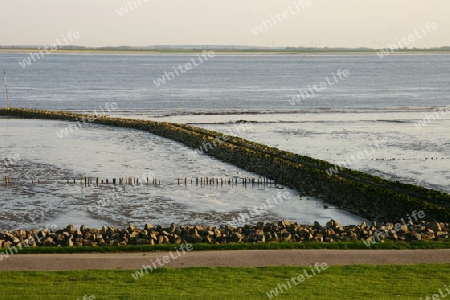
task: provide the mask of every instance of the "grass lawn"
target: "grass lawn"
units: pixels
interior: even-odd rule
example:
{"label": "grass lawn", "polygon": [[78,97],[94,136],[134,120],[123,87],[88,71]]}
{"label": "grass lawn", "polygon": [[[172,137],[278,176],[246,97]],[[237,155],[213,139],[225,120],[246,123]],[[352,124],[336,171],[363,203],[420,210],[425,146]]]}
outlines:
{"label": "grass lawn", "polygon": [[[0,272],[0,299],[84,299],[117,299],[237,299],[241,300],[254,299],[269,299],[266,293],[276,288],[278,284],[286,284],[286,279],[303,274],[306,269],[311,274],[309,267],[265,267],[263,268],[205,268],[159,269],[136,280],[131,275],[135,271],[81,271],[59,272]],[[440,288],[445,294],[445,285],[450,286],[450,265],[439,265],[435,265],[357,266],[333,266],[297,285],[291,283],[292,288],[279,294],[275,299],[419,299],[437,293]]]}

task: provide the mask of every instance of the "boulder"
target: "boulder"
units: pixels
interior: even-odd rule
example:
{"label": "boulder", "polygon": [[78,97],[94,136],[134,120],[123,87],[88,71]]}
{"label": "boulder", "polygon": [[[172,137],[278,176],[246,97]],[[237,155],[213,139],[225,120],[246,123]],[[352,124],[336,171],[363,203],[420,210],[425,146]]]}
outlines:
{"label": "boulder", "polygon": [[175,234],[176,228],[176,227],[174,223],[172,223],[169,229],[169,232],[173,234],[174,232]]}
{"label": "boulder", "polygon": [[44,238],[43,245],[44,246],[55,246],[55,243],[53,239],[54,238],[48,237],[45,240]]}
{"label": "boulder", "polygon": [[75,230],[73,225],[68,225],[65,229],[64,231],[70,233],[68,234],[73,234]]}
{"label": "boulder", "polygon": [[442,227],[440,223],[438,222],[430,222],[427,226],[435,232],[442,231]]}
{"label": "boulder", "polygon": [[286,234],[282,234],[282,241],[285,242],[289,242],[292,238],[292,237],[291,233],[284,233]]}
{"label": "boulder", "polygon": [[289,221],[287,220],[283,220],[279,222],[278,221],[278,226],[285,228],[286,228],[292,225],[293,224]]}
{"label": "boulder", "polygon": [[258,234],[254,237],[256,238],[256,242],[263,243],[266,241],[265,236],[264,234]]}
{"label": "boulder", "polygon": [[318,230],[321,230],[322,228],[322,226],[318,223],[320,222],[315,221],[314,224],[314,228]]}
{"label": "boulder", "polygon": [[334,220],[332,220],[326,223],[326,227],[334,229],[335,228],[336,228],[340,227],[340,223]]}
{"label": "boulder", "polygon": [[243,237],[242,236],[240,233],[233,233],[229,238],[229,242],[235,243],[239,243],[242,242]]}
{"label": "boulder", "polygon": [[403,233],[409,233],[409,229],[408,226],[404,225],[401,225],[401,230],[399,230]]}
{"label": "boulder", "polygon": [[264,230],[264,222],[257,222],[257,229],[260,230]]}
{"label": "boulder", "polygon": [[419,233],[415,232],[414,231],[411,235],[412,240],[420,240],[418,241],[422,240],[422,235]]}
{"label": "boulder", "polygon": [[138,232],[139,230],[137,227],[131,224],[130,224],[128,228],[128,232]]}

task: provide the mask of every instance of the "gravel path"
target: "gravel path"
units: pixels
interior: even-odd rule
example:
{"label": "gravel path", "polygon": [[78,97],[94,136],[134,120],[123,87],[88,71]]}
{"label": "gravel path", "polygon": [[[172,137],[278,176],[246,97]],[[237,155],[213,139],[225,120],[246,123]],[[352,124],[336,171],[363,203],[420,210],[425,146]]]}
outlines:
{"label": "gravel path", "polygon": [[389,264],[450,263],[450,249],[443,250],[237,250],[215,251],[193,251],[184,253],[179,250],[179,256],[176,251],[168,252],[120,253],[106,254],[102,253],[82,254],[15,254],[3,259],[0,263],[0,271],[61,271],[94,269],[127,270],[140,269],[144,265],[151,265],[153,261],[156,267],[252,267],[275,266],[306,266],[324,262],[331,265],[374,264],[378,265]]}

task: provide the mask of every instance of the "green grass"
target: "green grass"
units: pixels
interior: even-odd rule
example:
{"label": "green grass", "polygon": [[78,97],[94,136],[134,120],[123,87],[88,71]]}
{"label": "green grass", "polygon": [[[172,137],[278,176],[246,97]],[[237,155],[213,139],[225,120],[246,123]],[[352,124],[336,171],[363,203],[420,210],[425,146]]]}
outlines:
{"label": "green grass", "polygon": [[[389,241],[376,243],[369,248],[361,241],[353,242],[344,242],[320,243],[316,242],[296,243],[249,243],[209,244],[193,244],[194,251],[219,250],[252,250],[285,249],[387,249],[391,250],[412,249],[450,249],[450,240],[444,240],[442,241],[415,241],[405,242]],[[83,247],[30,247],[22,249],[18,254],[35,254],[58,253],[92,253],[131,252],[164,251],[174,250],[175,245],[163,244],[158,245],[116,246],[93,247],[89,246]],[[6,250],[0,248],[0,252]]]}
{"label": "green grass", "polygon": [[[0,272],[1,299],[82,299],[84,295],[92,295],[99,299],[237,299],[269,299],[266,293],[275,288],[278,284],[286,283],[286,279],[302,274],[307,267],[267,267],[263,268],[197,268],[175,269],[159,269],[136,280],[131,277],[132,271],[81,271],[59,272]],[[450,265],[421,265],[375,266],[359,265],[357,266],[334,266],[297,285],[291,284],[292,288],[280,294],[276,299],[418,299],[434,293],[450,284]]]}

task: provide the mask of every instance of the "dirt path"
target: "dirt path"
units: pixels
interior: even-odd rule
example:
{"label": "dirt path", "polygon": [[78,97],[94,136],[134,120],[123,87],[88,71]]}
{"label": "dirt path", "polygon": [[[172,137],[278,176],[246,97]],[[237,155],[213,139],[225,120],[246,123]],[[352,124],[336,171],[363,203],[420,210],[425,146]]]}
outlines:
{"label": "dirt path", "polygon": [[87,254],[15,254],[0,261],[0,271],[57,271],[94,269],[127,270],[140,269],[144,265],[150,265],[154,262],[155,266],[161,267],[256,267],[281,265],[292,266],[307,266],[324,262],[330,265],[375,264],[408,264],[431,263],[450,263],[450,249],[443,250],[249,250],[205,251],[179,252],[179,257],[175,250],[171,253],[167,252],[125,253],[103,254],[99,253]]}

